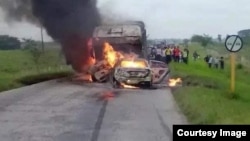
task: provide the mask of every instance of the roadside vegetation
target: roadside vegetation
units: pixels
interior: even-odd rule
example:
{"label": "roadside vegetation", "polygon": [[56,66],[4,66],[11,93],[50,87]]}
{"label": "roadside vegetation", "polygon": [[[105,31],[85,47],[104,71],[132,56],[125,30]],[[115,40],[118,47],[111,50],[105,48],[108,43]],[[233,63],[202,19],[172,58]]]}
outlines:
{"label": "roadside vegetation", "polygon": [[[246,124],[250,123],[250,96],[249,91],[250,77],[249,61],[250,59],[248,53],[250,50],[245,46],[241,52],[237,53],[236,78],[236,89],[235,93],[230,93],[230,73],[229,54],[224,47],[223,42],[219,43],[212,43],[211,38],[205,34],[203,39],[200,35],[196,35],[191,39],[192,43],[188,45],[188,40],[185,41],[185,46],[188,46],[190,52],[189,63],[188,65],[180,63],[171,63],[171,67],[173,78],[181,77],[183,81],[183,87],[173,89],[174,96],[177,102],[191,123],[198,124]],[[11,42],[15,41],[15,44],[9,44],[4,41],[9,37],[5,36],[0,38],[0,91],[8,90],[49,80],[68,76],[72,74],[71,68],[65,64],[62,54],[61,55],[59,46],[53,43],[46,43],[43,51],[41,48],[41,43],[35,42],[31,40],[25,40],[25,42],[20,43],[13,38],[10,38]],[[210,54],[218,57],[223,56],[225,57],[225,69],[223,70],[213,68],[209,69],[203,58],[208,54]],[[196,61],[192,60],[192,53],[196,50],[201,57]]]}
{"label": "roadside vegetation", "polygon": [[[183,81],[183,87],[178,88],[173,90],[173,94],[178,104],[191,123],[198,124],[250,124],[250,111],[249,113],[250,105],[250,86],[249,88],[250,80],[250,70],[248,66],[249,49],[245,46],[237,55],[236,68],[236,88],[235,93],[230,93],[230,63],[229,54],[224,47],[223,43],[215,43],[204,46],[202,46],[206,43],[201,44],[195,43],[191,43],[188,48],[190,49],[189,63],[188,65],[180,63],[174,63],[174,62],[170,64],[172,71],[173,78],[181,77]],[[223,70],[213,68],[209,68],[203,58],[208,54],[210,54],[216,57],[225,56],[225,69]],[[192,58],[192,52],[197,51],[201,58],[195,61]],[[242,60],[243,57],[247,59]]]}
{"label": "roadside vegetation", "polygon": [[21,45],[20,46],[9,49],[5,47],[5,49],[0,50],[0,91],[10,90],[11,89],[33,84],[44,81],[67,76],[71,74],[71,69],[69,66],[65,65],[63,57],[57,44],[51,44],[53,43],[45,44],[44,50],[41,49],[41,44],[31,40],[27,40],[24,42],[17,45]]}

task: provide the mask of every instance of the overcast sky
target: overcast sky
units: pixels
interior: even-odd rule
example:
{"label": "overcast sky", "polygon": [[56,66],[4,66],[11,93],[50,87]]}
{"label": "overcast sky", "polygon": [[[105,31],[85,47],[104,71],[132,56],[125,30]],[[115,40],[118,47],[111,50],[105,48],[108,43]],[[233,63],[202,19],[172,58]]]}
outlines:
{"label": "overcast sky", "polygon": [[[250,19],[248,14],[250,13],[250,0],[236,0],[238,1],[230,0],[180,0],[99,0],[98,8],[99,6],[102,12],[103,11],[110,15],[115,13],[116,17],[121,17],[130,19],[143,20],[146,24],[148,32],[151,38],[188,38],[195,34],[201,34],[205,33],[215,37],[219,34],[222,34],[224,36],[227,34],[236,34],[238,30],[250,28]],[[40,30],[37,28],[26,23],[9,25],[9,27],[4,21],[2,11],[0,17],[0,34],[8,34],[20,37],[31,37],[39,39],[40,35]]]}

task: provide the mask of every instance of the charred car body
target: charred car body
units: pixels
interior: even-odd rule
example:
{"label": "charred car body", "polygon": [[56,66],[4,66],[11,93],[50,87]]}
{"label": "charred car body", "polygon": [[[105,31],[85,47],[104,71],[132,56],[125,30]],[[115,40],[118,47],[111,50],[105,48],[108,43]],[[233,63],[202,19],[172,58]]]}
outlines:
{"label": "charred car body", "polygon": [[139,58],[131,61],[131,59],[122,59],[118,61],[117,62],[114,67],[109,66],[107,62],[105,61],[101,61],[97,63],[97,64],[93,66],[90,72],[93,76],[92,78],[94,81],[101,82],[106,82],[110,81],[112,85],[116,88],[121,87],[121,85],[127,85],[139,87],[150,87],[154,84],[159,84],[166,78],[170,71],[168,67],[165,63],[160,61],[152,60],[147,61],[146,59]]}
{"label": "charred car body", "polygon": [[123,85],[127,85],[139,87],[144,87],[148,88],[152,86],[154,84],[159,84],[166,78],[170,71],[168,67],[164,62],[152,60],[148,61],[145,59],[135,59],[132,61],[129,59],[123,59],[118,62],[117,63],[110,73],[110,80],[113,87],[118,88],[122,86]]}
{"label": "charred car body", "polygon": [[153,73],[148,63],[145,59],[133,59],[135,60],[127,59],[123,59],[119,61],[118,61],[113,70],[111,71],[110,76],[111,83],[112,83],[114,87],[120,87],[123,85],[121,84],[137,86],[142,86],[151,87],[151,86],[153,82]]}

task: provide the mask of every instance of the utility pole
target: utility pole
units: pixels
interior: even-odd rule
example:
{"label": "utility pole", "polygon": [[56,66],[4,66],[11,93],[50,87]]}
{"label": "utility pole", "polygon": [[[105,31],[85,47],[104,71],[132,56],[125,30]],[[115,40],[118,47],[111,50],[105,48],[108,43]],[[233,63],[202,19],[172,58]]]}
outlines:
{"label": "utility pole", "polygon": [[42,48],[43,53],[44,51],[44,45],[43,32],[43,27],[41,25],[41,36]]}

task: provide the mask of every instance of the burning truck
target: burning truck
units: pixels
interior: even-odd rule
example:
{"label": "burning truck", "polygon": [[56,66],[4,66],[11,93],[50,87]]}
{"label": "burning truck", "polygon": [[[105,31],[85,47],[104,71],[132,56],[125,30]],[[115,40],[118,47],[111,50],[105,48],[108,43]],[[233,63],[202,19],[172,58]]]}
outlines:
{"label": "burning truck", "polygon": [[102,55],[103,50],[102,45],[103,47],[104,42],[108,42],[111,46],[113,46],[115,51],[118,51],[126,54],[133,53],[138,55],[141,57],[145,57],[146,55],[146,51],[145,53],[146,47],[146,32],[144,23],[140,21],[135,21],[133,22],[128,22],[112,24],[109,24],[96,27],[93,33],[93,37],[92,41],[93,47],[95,51],[95,55],[97,60],[103,60],[104,58],[103,53]]}
{"label": "burning truck", "polygon": [[[124,87],[128,87],[134,84],[145,84],[150,87],[154,83],[158,83],[164,79],[169,72],[167,65],[163,62],[145,59],[146,54],[146,32],[145,27],[143,22],[129,22],[98,26],[94,30],[92,38],[89,40],[88,45],[89,51],[91,57],[90,61],[94,64],[89,67],[88,72],[89,76],[88,80],[101,83],[109,81],[113,84],[114,78],[118,80],[114,82],[120,81],[122,77],[123,79],[121,83]],[[139,59],[144,61],[147,65],[143,68],[136,68],[133,66],[127,66],[124,68],[119,68],[125,70],[129,73],[133,70],[133,77],[129,75],[125,77],[123,76],[117,75],[117,73],[112,73],[116,68],[118,62],[125,59],[131,60],[131,64],[137,64]],[[136,76],[141,74],[142,70],[148,72],[145,76],[146,77]],[[133,82],[137,82],[131,84],[126,82]]]}
{"label": "burning truck", "polygon": [[[121,23],[109,24],[98,26],[94,29],[93,35],[91,40],[90,43],[92,47],[91,53],[93,57],[94,56],[96,63],[92,68],[91,66],[90,72],[92,75],[92,80],[96,81],[97,80],[100,82],[105,82],[107,79],[107,75],[109,72],[110,68],[112,68],[117,60],[126,54],[133,54],[132,56],[142,57],[143,59],[146,54],[145,50],[146,46],[146,32],[144,23],[141,21],[128,21]],[[116,55],[112,58],[114,59],[108,57],[108,56],[112,56],[112,52]],[[108,62],[110,63],[112,64],[108,64]]]}
{"label": "burning truck", "polygon": [[131,88],[135,88],[143,86],[150,87],[154,84],[158,84],[162,82],[166,77],[169,73],[170,71],[168,67],[164,62],[153,60],[148,60],[144,58],[140,57],[136,54],[130,53],[123,53],[119,51],[114,50],[113,46],[107,42],[106,41],[103,45],[103,52],[102,54],[104,59],[96,62],[89,70],[89,72],[92,76],[92,81],[101,82],[105,82],[109,81],[114,87],[115,88],[120,87]]}

